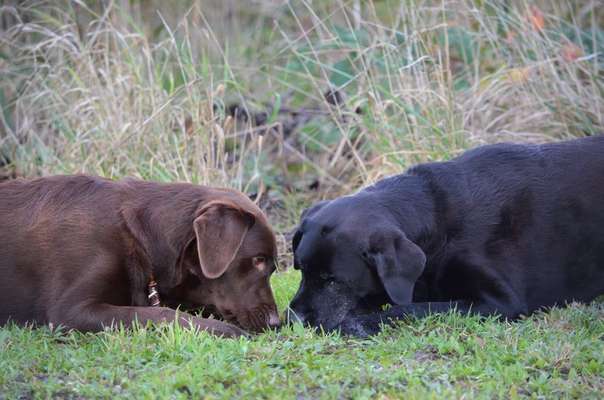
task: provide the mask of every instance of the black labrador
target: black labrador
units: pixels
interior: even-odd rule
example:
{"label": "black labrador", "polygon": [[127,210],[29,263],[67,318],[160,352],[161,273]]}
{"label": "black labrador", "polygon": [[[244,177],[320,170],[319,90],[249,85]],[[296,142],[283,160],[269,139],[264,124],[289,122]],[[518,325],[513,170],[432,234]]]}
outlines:
{"label": "black labrador", "polygon": [[[380,323],[411,316],[423,316],[431,312],[445,312],[451,309],[514,319],[545,307],[563,304],[570,301],[590,301],[604,292],[604,135],[545,145],[496,144],[476,148],[450,161],[421,164],[400,175],[385,179],[352,195],[318,203],[303,212],[300,225],[293,238],[294,266],[302,271],[300,288],[290,304],[290,316],[312,326],[321,326],[326,330],[340,329],[345,334],[364,336],[379,331]],[[385,303],[393,306],[384,311]]]}

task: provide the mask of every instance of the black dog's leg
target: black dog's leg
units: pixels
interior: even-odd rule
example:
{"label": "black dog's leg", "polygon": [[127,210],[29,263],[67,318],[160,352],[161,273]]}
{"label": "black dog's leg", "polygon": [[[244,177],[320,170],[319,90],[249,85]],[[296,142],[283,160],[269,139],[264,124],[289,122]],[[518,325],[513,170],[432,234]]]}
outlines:
{"label": "black dog's leg", "polygon": [[518,317],[521,313],[516,311],[517,307],[503,307],[487,303],[483,303],[467,301],[453,301],[449,302],[436,302],[414,303],[393,306],[386,311],[367,314],[350,315],[341,323],[339,327],[342,334],[350,335],[360,337],[364,337],[378,333],[380,329],[380,324],[389,324],[397,320],[403,319],[407,317],[424,317],[430,314],[439,313],[444,313],[455,310],[463,314],[476,314],[484,316],[490,316],[495,315],[507,318],[514,319]]}

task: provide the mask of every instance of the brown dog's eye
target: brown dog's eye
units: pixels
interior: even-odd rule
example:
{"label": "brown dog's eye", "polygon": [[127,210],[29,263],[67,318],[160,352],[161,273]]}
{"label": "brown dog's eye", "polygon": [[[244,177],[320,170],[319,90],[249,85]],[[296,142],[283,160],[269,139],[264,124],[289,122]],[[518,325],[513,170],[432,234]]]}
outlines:
{"label": "brown dog's eye", "polygon": [[255,256],[257,257],[253,257],[252,260],[254,267],[261,270],[264,269],[266,262],[266,258],[262,256]]}

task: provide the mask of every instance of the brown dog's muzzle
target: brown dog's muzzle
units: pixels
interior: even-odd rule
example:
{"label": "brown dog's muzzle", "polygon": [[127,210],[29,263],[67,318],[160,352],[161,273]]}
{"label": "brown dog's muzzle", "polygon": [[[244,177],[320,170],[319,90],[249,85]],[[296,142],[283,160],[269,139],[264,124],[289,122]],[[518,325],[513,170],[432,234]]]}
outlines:
{"label": "brown dog's muzzle", "polygon": [[248,310],[242,310],[236,313],[224,313],[225,318],[247,330],[255,332],[260,332],[267,329],[274,329],[280,327],[281,324],[279,316],[275,305],[267,304],[263,304],[259,306]]}

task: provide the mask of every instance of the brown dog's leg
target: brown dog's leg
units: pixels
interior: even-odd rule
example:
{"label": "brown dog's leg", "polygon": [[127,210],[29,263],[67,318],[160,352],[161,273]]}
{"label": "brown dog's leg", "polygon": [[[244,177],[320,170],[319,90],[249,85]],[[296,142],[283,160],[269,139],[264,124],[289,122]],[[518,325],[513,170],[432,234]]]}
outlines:
{"label": "brown dog's leg", "polygon": [[155,323],[170,323],[176,321],[183,327],[194,327],[200,330],[204,330],[216,335],[226,337],[236,337],[248,334],[244,331],[235,326],[219,320],[199,318],[189,314],[164,307],[145,307],[117,306],[105,304],[91,304],[87,305],[74,305],[68,310],[51,315],[50,322],[56,325],[62,325],[68,328],[84,331],[99,331],[107,327],[118,326],[122,324],[126,327],[132,327],[137,321],[144,326],[148,321]]}
{"label": "brown dog's leg", "polygon": [[[94,259],[88,262],[82,262],[80,257],[79,263],[86,265],[69,285],[67,290],[61,292],[57,290],[58,296],[46,311],[46,320],[56,326],[61,325],[67,328],[83,331],[100,331],[107,327],[122,325],[130,329],[137,321],[144,326],[147,322],[158,323],[170,323],[175,321],[184,327],[193,327],[199,330],[204,330],[216,335],[227,337],[235,337],[246,335],[245,331],[235,326],[222,321],[199,318],[189,314],[165,307],[129,306],[114,305],[123,303],[130,299],[128,283],[129,279],[125,272],[119,258],[111,251],[101,252],[96,254]],[[62,282],[56,277],[54,281]]]}

